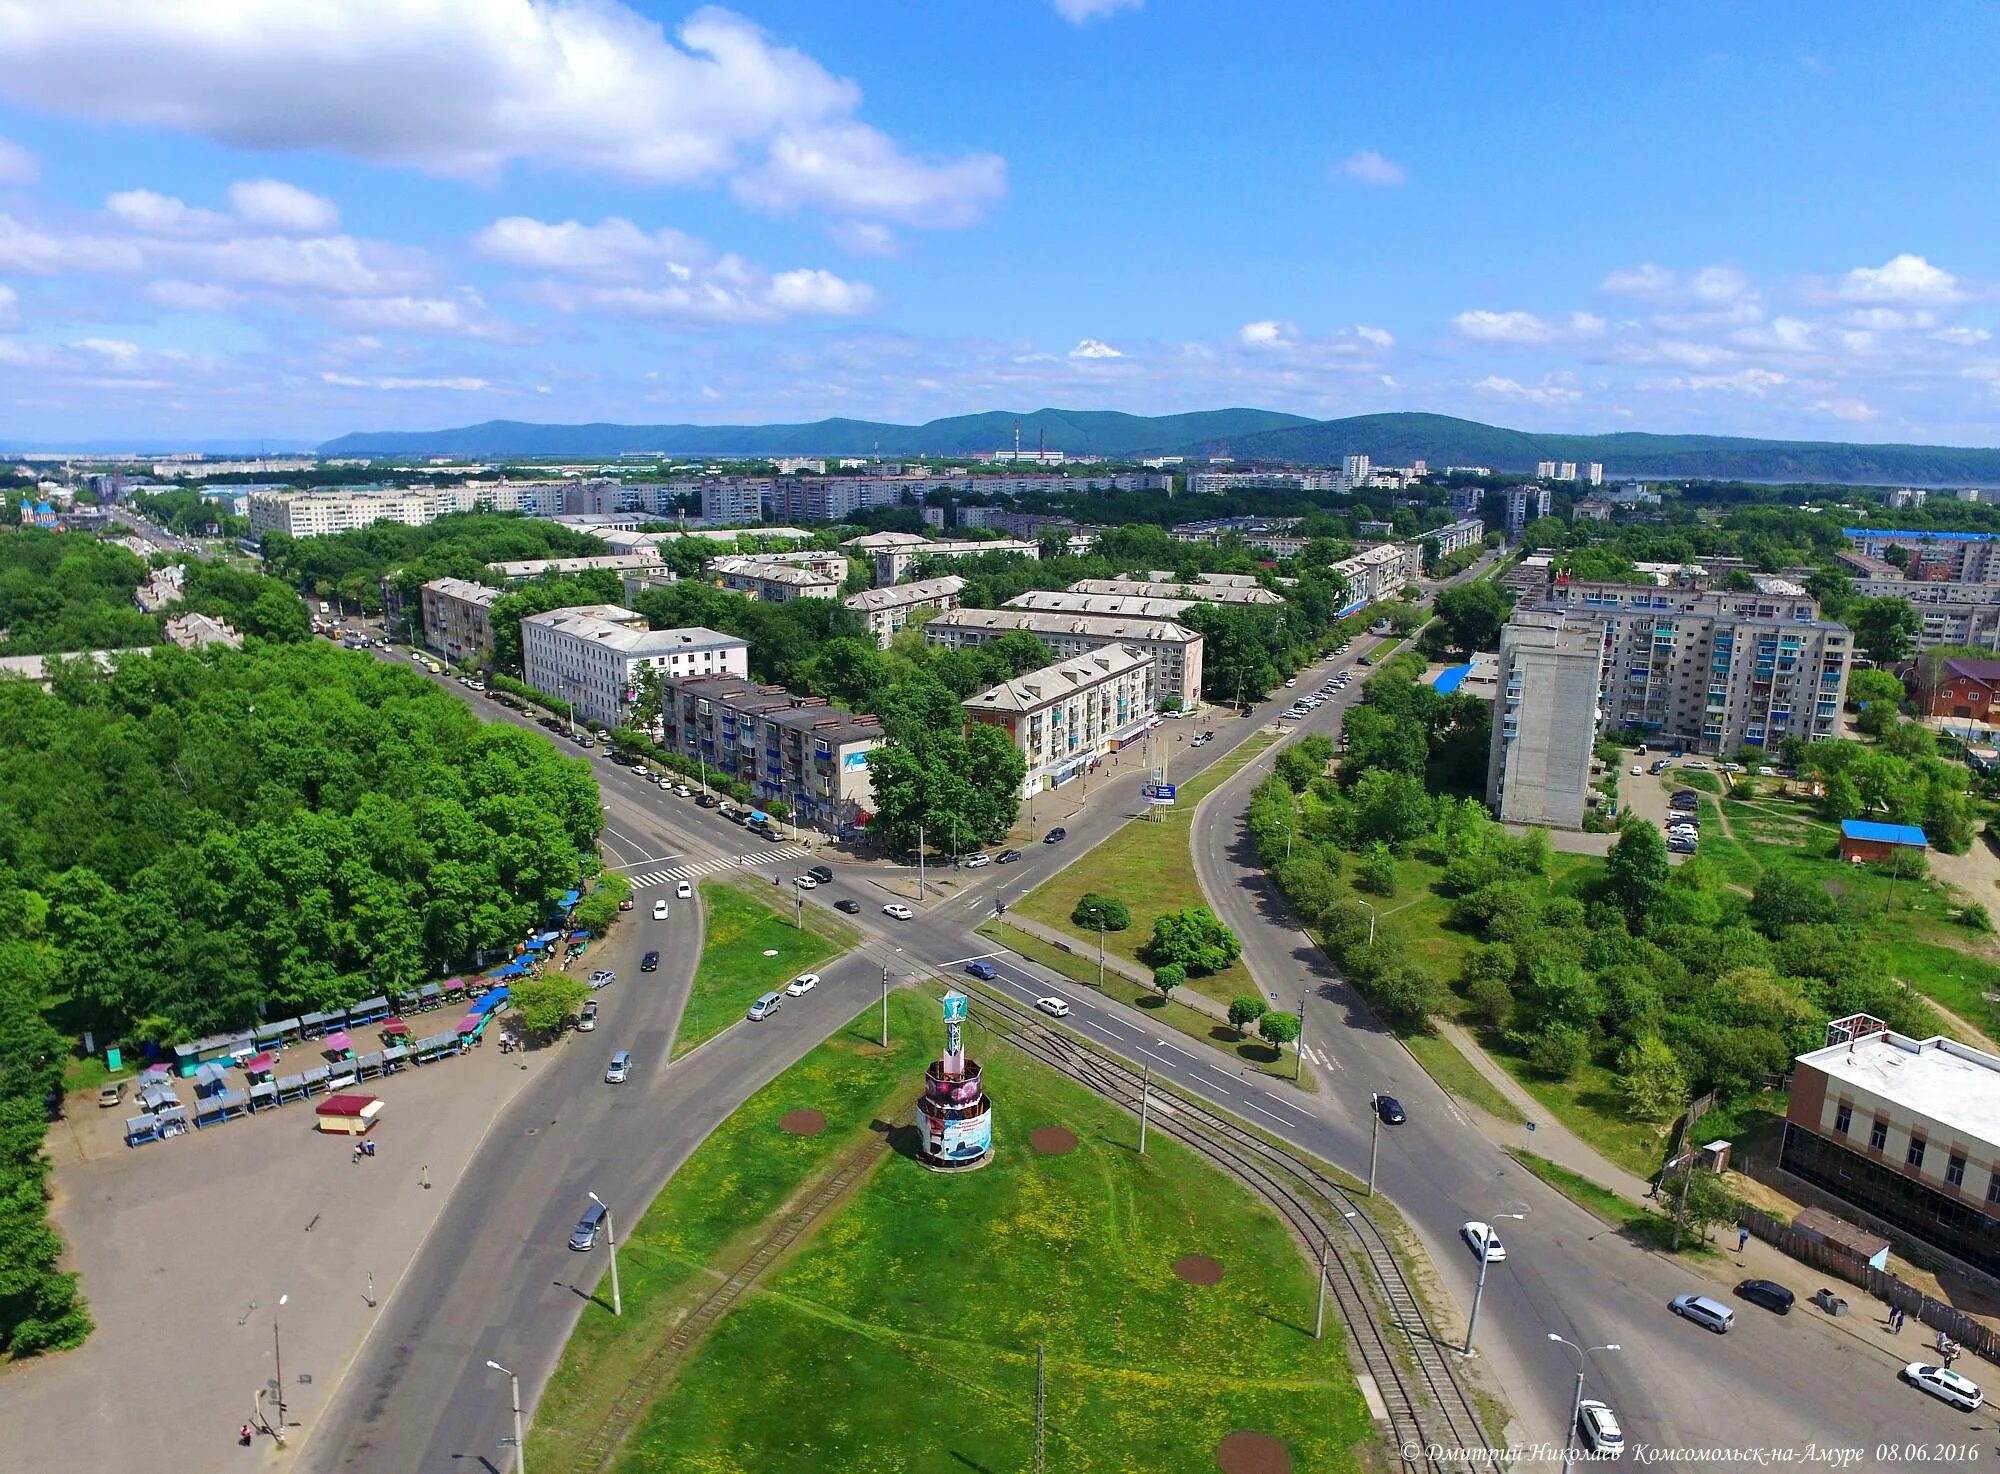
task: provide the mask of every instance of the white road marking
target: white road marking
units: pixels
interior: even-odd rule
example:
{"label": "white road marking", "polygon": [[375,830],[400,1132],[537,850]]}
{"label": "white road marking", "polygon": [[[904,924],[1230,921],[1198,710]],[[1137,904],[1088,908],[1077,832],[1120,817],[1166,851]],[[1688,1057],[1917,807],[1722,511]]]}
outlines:
{"label": "white road marking", "polygon": [[1203,1062],[1198,1067],[1208,1070],[1232,1084],[1236,1083],[1237,1077],[1213,1065]]}
{"label": "white road marking", "polygon": [[1107,1017],[1097,1021],[1099,1026],[1121,1033],[1128,1033],[1132,1032],[1129,1027],[1121,1024]]}
{"label": "white road marking", "polygon": [[1197,1057],[1191,1052],[1173,1045],[1163,1039],[1156,1039],[1156,1044],[1192,1059]]}
{"label": "white road marking", "polygon": [[664,869],[628,876],[634,889],[681,880],[690,880],[732,869],[759,869],[764,861],[805,857],[809,852],[802,847],[786,843],[765,850],[737,856],[675,865]]}
{"label": "white road marking", "polygon": [[1259,1107],[1255,1102],[1246,1100],[1242,1103],[1249,1109],[1265,1115],[1270,1119],[1276,1121],[1280,1124],[1289,1126],[1291,1123]]}
{"label": "white road marking", "polygon": [[1301,1120],[1307,1119],[1305,1113],[1299,1112],[1273,1097],[1265,1096],[1264,1099],[1279,1109],[1287,1111]]}
{"label": "white road marking", "polygon": [[1137,1051],[1159,1061],[1164,1065],[1172,1066],[1172,1061],[1167,1060],[1164,1056],[1156,1054],[1140,1045]]}

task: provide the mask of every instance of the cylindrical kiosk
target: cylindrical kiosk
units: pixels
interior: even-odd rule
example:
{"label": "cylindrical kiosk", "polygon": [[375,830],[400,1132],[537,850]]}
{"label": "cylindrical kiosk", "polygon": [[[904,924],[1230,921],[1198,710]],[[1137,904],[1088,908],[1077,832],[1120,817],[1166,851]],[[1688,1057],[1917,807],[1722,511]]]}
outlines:
{"label": "cylindrical kiosk", "polygon": [[986,1164],[992,1157],[992,1104],[983,1092],[979,1064],[964,1057],[962,1030],[967,1016],[968,998],[954,991],[942,999],[946,1038],[945,1053],[927,1067],[924,1091],[917,1103],[921,1136],[919,1158],[929,1169],[941,1171],[971,1170]]}

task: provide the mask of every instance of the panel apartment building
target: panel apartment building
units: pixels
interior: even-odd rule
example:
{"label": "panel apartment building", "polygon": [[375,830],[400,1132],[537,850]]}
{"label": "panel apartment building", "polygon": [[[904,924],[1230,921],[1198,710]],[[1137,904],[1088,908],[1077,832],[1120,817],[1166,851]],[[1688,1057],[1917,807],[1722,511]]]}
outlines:
{"label": "panel apartment building", "polygon": [[1135,646],[1110,646],[1055,663],[969,697],[963,703],[969,721],[1002,727],[1027,762],[1021,794],[1029,797],[1083,775],[1097,759],[1144,735],[1157,720],[1154,656]]}
{"label": "panel apartment building", "polygon": [[912,533],[880,532],[849,539],[841,545],[853,555],[873,559],[875,584],[879,587],[902,582],[918,559],[928,557],[955,558],[997,553],[1010,554],[1039,559],[1041,555],[1040,543],[1017,538],[974,540],[931,540]]}
{"label": "panel apartment building", "polygon": [[423,646],[453,665],[486,663],[495,649],[490,619],[491,605],[505,594],[503,590],[455,578],[440,578],[425,583],[420,590]]}
{"label": "panel apartment building", "polygon": [[[727,590],[742,593],[760,602],[785,602],[802,598],[838,598],[844,579],[844,570],[839,576],[829,570],[796,563],[785,558],[743,555],[719,557],[708,561],[705,567],[712,581]],[[835,559],[844,569],[846,560]]]}
{"label": "panel apartment building", "polygon": [[957,608],[966,581],[953,575],[870,589],[842,600],[845,607],[860,614],[881,649],[887,649],[896,633],[902,630],[916,611],[927,608],[945,612]]}
{"label": "panel apartment building", "polygon": [[956,649],[976,647],[1018,631],[1042,640],[1060,660],[1110,646],[1128,646],[1149,651],[1155,660],[1155,689],[1159,699],[1178,698],[1182,710],[1193,710],[1201,704],[1204,636],[1170,620],[1017,609],[959,609],[936,616],[924,626],[926,641]]}
{"label": "panel apartment building", "polygon": [[522,619],[523,680],[532,687],[570,702],[580,719],[616,729],[636,719],[641,669],[651,667],[663,681],[697,675],[747,676],[747,642],[738,637],[701,627],[649,630],[642,615],[617,606],[596,605],[549,611]]}
{"label": "panel apartment building", "polygon": [[1779,1162],[1782,1170],[1843,1201],[1870,1223],[1943,1252],[1988,1275],[2000,1275],[2000,1058],[1940,1036],[1919,1041],[1890,1031],[1878,1020],[1859,1015],[1831,1023],[1827,1046],[1796,1058]]}
{"label": "panel apartment building", "polygon": [[1581,827],[1589,785],[1593,746],[1600,718],[1599,689],[1603,634],[1592,622],[1555,610],[1518,610],[1502,629],[1486,792],[1487,805],[1502,822],[1575,829]]}
{"label": "panel apartment building", "polygon": [[781,797],[790,805],[798,822],[839,834],[865,824],[874,806],[867,755],[884,740],[878,718],[833,707],[820,698],[794,696],[781,687],[759,685],[738,676],[666,676],[662,678],[663,746],[749,784],[760,801]]}

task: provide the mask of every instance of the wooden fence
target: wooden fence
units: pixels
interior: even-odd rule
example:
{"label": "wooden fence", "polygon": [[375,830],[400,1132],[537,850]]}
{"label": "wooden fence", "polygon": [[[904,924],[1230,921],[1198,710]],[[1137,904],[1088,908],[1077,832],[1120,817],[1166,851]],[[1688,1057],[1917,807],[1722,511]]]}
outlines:
{"label": "wooden fence", "polygon": [[1792,1257],[1850,1285],[1858,1286],[1888,1306],[1899,1307],[1916,1322],[1940,1330],[1963,1348],[2000,1364],[2000,1335],[1981,1322],[1839,1248],[1804,1235],[1785,1222],[1746,1206],[1739,1215],[1741,1224],[1756,1236]]}

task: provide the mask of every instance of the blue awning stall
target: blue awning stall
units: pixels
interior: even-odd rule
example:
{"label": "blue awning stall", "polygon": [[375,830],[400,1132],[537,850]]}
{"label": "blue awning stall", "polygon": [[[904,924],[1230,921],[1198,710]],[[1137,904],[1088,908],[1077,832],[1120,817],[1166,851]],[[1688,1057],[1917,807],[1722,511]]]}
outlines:
{"label": "blue awning stall", "polygon": [[390,1016],[390,1005],[387,997],[378,995],[362,1001],[354,1005],[348,1010],[347,1019],[350,1027],[377,1021]]}
{"label": "blue awning stall", "polygon": [[330,1012],[310,1012],[302,1015],[299,1020],[301,1036],[305,1038],[315,1038],[342,1027],[345,1017],[340,1010]]}
{"label": "blue awning stall", "polygon": [[282,1103],[289,1101],[306,1099],[310,1093],[302,1074],[292,1074],[278,1078],[275,1082],[275,1091],[277,1102]]}
{"label": "blue awning stall", "polygon": [[565,893],[561,900],[560,904],[565,911],[572,908],[581,900],[581,891],[572,889]]}
{"label": "blue awning stall", "polygon": [[473,1004],[473,1013],[490,1013],[496,1011],[505,1005],[510,995],[510,989],[503,987],[494,990]]}
{"label": "blue awning stall", "polygon": [[260,1110],[276,1108],[280,1103],[274,1082],[267,1081],[254,1084],[250,1087],[248,1094],[249,1109],[254,1113]]}

